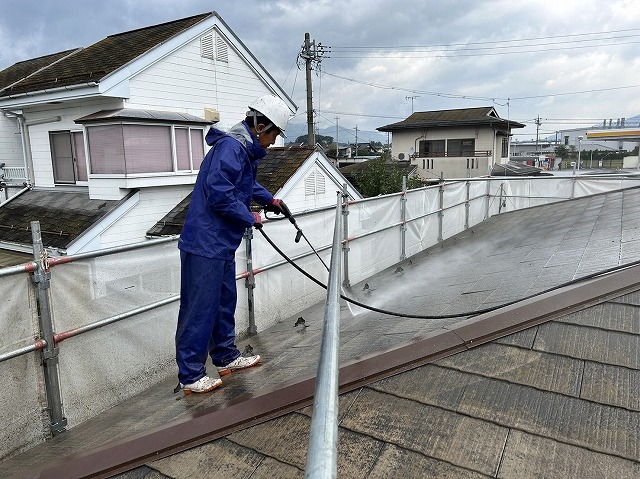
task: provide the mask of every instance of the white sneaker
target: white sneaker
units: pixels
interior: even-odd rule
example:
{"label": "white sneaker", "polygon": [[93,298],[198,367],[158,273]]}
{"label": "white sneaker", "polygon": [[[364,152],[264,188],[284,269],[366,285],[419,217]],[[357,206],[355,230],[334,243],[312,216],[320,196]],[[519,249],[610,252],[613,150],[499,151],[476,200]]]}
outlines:
{"label": "white sneaker", "polygon": [[180,384],[181,390],[182,388],[184,394],[188,395],[192,393],[204,393],[209,392],[215,389],[221,385],[222,381],[218,378],[212,378],[208,376],[205,376],[195,382],[190,384]]}
{"label": "white sneaker", "polygon": [[260,355],[255,355],[246,357],[240,356],[235,360],[225,366],[217,367],[219,375],[222,376],[229,374],[234,371],[243,369],[251,367],[259,363],[261,359]]}

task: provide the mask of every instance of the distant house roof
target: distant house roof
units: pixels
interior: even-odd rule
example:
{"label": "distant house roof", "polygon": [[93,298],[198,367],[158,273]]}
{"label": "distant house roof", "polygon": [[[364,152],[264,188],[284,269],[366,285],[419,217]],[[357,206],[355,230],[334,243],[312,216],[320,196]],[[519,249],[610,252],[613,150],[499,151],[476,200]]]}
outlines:
{"label": "distant house roof", "polygon": [[34,189],[25,192],[13,198],[0,208],[0,242],[28,245],[32,245],[32,234],[30,226],[30,221],[40,221],[41,234],[44,246],[62,249],[66,249],[90,227],[114,210],[124,200],[98,200],[90,199],[88,192],[81,191],[77,192],[55,190],[51,189]]}
{"label": "distant house roof", "polygon": [[534,176],[542,174],[549,174],[547,173],[543,173],[543,169],[536,167],[527,165],[523,163],[514,161],[511,161],[506,164],[497,164],[493,165],[490,175],[493,176]]}
{"label": "distant house roof", "polygon": [[[206,13],[174,21],[117,34],[111,35],[88,47],[72,51],[63,52],[16,64],[2,72],[0,79],[0,97],[61,87],[84,84],[91,82],[98,83],[105,77],[141,55],[213,14]],[[20,71],[32,72],[21,80],[16,81]],[[47,60],[51,60],[47,67]]]}
{"label": "distant house roof", "polygon": [[195,124],[202,125],[212,123],[204,119],[187,113],[164,111],[129,109],[116,109],[114,110],[104,110],[76,119],[74,123],[83,124],[102,122],[109,120],[113,120],[137,122],[144,122],[153,121],[154,123],[161,122],[174,123]]}
{"label": "distant house roof", "polygon": [[450,127],[473,126],[497,126],[501,128],[525,128],[524,124],[500,118],[494,107],[479,107],[472,108],[443,110],[419,112],[415,112],[406,119],[396,123],[377,128],[378,131],[387,132],[391,132],[399,130]]}
{"label": "distant house roof", "polygon": [[[260,184],[273,194],[280,190],[293,175],[316,150],[314,147],[304,146],[288,146],[286,147],[272,147],[267,150],[267,154],[258,167],[257,179]],[[191,194],[185,198],[147,232],[147,236],[167,236],[180,234],[191,199]],[[262,209],[256,205],[255,209]]]}

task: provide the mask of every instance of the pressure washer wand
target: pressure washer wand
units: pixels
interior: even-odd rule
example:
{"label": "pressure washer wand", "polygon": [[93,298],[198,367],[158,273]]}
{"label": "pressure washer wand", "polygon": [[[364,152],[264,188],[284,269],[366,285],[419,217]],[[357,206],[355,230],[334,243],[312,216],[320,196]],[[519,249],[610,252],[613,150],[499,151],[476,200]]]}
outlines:
{"label": "pressure washer wand", "polygon": [[284,216],[288,218],[291,224],[296,228],[297,232],[295,238],[295,242],[298,243],[303,236],[309,246],[313,251],[328,271],[330,270],[326,264],[304,234],[300,227],[297,224],[295,217],[291,213],[291,212],[284,202],[280,204]]}

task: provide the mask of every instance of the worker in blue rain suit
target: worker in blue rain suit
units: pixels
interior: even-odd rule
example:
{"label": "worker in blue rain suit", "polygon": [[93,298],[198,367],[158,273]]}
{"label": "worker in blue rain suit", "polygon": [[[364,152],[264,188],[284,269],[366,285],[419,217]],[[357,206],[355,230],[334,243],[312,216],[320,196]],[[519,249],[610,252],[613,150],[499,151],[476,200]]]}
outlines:
{"label": "worker in blue rain suit", "polygon": [[275,198],[255,180],[259,162],[266,154],[265,149],[274,143],[278,135],[284,134],[291,112],[283,100],[273,95],[264,95],[250,105],[245,120],[235,125],[226,133],[212,127],[205,137],[211,147],[202,162],[178,245],[181,257],[181,297],[175,341],[180,387],[185,394],[209,392],[221,385],[221,379],[208,376],[204,365],[209,355],[220,376],[256,365],[261,359],[259,355],[243,357],[235,344],[235,323],[234,316],[237,298],[236,291],[235,253],[247,227],[262,227],[260,215],[249,210],[252,199],[270,212],[288,214],[288,210],[282,201]]}

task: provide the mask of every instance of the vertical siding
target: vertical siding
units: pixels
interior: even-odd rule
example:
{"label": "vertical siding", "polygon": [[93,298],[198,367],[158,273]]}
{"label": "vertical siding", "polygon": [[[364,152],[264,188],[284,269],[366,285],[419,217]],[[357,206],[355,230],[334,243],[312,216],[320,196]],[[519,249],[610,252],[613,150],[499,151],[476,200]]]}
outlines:
{"label": "vertical siding", "polygon": [[269,93],[267,86],[254,71],[232,47],[227,41],[229,63],[201,57],[200,38],[197,38],[135,76],[130,80],[130,97],[126,107],[182,111],[204,118],[204,107],[212,107],[218,109],[221,114],[220,126],[228,128],[244,118],[248,105],[258,96]]}
{"label": "vertical siding", "polygon": [[18,122],[17,118],[7,118],[4,114],[0,113],[0,163],[6,163],[6,166],[20,167],[24,166],[23,152],[21,144],[21,139]]}

